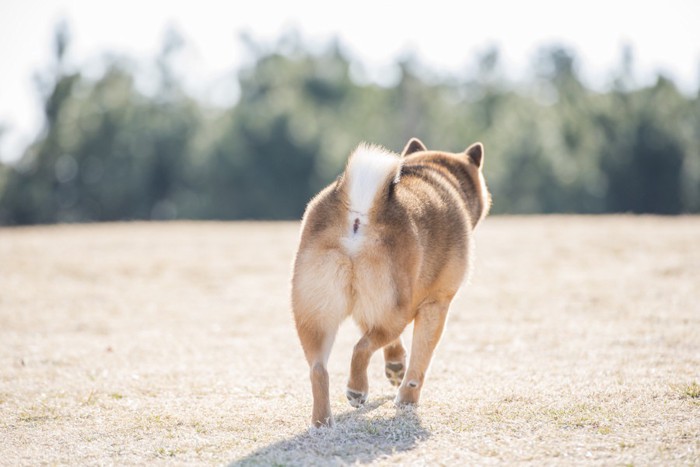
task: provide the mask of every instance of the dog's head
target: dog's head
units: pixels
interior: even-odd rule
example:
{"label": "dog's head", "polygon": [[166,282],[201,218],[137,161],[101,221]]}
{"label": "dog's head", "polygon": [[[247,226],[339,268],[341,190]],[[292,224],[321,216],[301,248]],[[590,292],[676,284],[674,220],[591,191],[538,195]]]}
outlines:
{"label": "dog's head", "polygon": [[428,162],[437,164],[446,168],[458,181],[462,190],[465,194],[473,220],[475,225],[488,214],[492,201],[483,175],[484,153],[484,146],[479,141],[471,145],[464,151],[460,153],[453,153],[429,150],[418,138],[411,138],[404,148],[401,155],[407,162],[413,160],[420,162]]}

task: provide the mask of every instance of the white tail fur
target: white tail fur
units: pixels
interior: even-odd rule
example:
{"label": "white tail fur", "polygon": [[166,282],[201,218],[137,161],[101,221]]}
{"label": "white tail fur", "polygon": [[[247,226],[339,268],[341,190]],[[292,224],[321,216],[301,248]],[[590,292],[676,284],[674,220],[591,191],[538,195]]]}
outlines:
{"label": "white tail fur", "polygon": [[399,155],[379,146],[361,143],[351,156],[346,170],[347,182],[347,191],[349,199],[349,205],[347,235],[343,238],[343,243],[348,253],[353,254],[358,252],[364,240],[365,228],[369,222],[369,212],[376,197],[377,193],[388,178],[392,177],[397,180],[400,173],[401,159]]}
{"label": "white tail fur", "polygon": [[401,160],[400,156],[380,146],[361,143],[351,156],[346,173],[348,178],[348,192],[351,212],[365,216],[369,213],[378,190],[390,175],[399,177]]}

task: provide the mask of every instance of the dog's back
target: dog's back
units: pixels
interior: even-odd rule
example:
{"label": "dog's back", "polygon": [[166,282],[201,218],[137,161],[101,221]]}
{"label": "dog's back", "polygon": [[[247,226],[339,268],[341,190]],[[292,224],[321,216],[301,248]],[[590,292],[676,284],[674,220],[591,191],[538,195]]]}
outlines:
{"label": "dog's back", "polygon": [[380,332],[397,338],[407,323],[414,319],[419,308],[427,303],[449,303],[461,284],[469,267],[469,254],[472,229],[488,211],[489,199],[481,172],[482,146],[478,143],[461,155],[426,150],[421,144],[412,155],[410,142],[402,156],[376,146],[360,145],[352,155],[342,176],[316,196],[309,204],[304,217],[300,242],[295,262],[292,283],[292,303],[296,323],[309,362],[326,359],[339,323],[350,314],[365,333]]}

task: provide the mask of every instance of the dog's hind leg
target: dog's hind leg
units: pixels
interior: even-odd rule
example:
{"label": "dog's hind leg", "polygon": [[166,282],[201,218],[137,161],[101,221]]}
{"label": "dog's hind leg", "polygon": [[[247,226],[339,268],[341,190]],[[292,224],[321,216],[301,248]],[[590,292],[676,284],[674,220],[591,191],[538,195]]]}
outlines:
{"label": "dog's hind leg", "polygon": [[320,326],[318,322],[307,323],[296,327],[309,365],[313,399],[312,422],[315,426],[333,426],[334,422],[331,411],[329,392],[329,378],[327,370],[327,362],[340,322],[335,323],[323,323],[327,326]]}
{"label": "dog's hind leg", "polygon": [[333,425],[329,394],[329,381],[327,369],[327,361],[340,324],[348,314],[349,259],[336,251],[313,251],[298,255],[292,285],[292,306],[297,330],[309,367],[313,398],[312,423],[317,426]]}
{"label": "dog's hind leg", "polygon": [[396,403],[417,403],[419,399],[426,373],[432,358],[433,352],[439,342],[445,323],[450,300],[441,302],[432,302],[421,306],[416,315],[414,326],[413,338],[408,368],[402,382],[396,399]]}
{"label": "dog's hind leg", "polygon": [[370,359],[374,352],[399,338],[406,324],[401,325],[387,329],[382,329],[376,328],[369,331],[360,339],[354,347],[351,365],[351,371],[346,394],[350,404],[354,407],[359,407],[367,401],[368,389],[367,369]]}
{"label": "dog's hind leg", "polygon": [[385,374],[392,385],[396,386],[400,385],[405,373],[406,357],[406,350],[400,337],[395,340],[384,347],[385,370]]}

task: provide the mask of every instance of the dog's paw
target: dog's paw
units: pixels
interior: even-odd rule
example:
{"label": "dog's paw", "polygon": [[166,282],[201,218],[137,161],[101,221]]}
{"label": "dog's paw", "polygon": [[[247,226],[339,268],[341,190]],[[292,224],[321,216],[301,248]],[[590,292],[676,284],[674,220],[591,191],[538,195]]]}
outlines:
{"label": "dog's paw", "polygon": [[389,381],[393,386],[399,386],[401,383],[405,374],[405,367],[404,363],[400,362],[386,362],[385,369],[385,374]]}
{"label": "dog's paw", "polygon": [[335,422],[333,416],[329,416],[322,419],[319,419],[313,420],[312,425],[313,428],[331,428],[335,426]]}
{"label": "dog's paw", "polygon": [[366,402],[367,398],[367,392],[360,392],[352,390],[349,387],[346,391],[346,396],[351,406],[358,408],[362,406]]}
{"label": "dog's paw", "polygon": [[397,395],[394,401],[396,405],[413,405],[417,404],[420,396],[420,382],[415,380],[410,380],[404,384],[400,387]]}
{"label": "dog's paw", "polygon": [[410,400],[404,400],[399,393],[394,398],[393,402],[396,407],[413,407],[417,406],[417,403]]}

